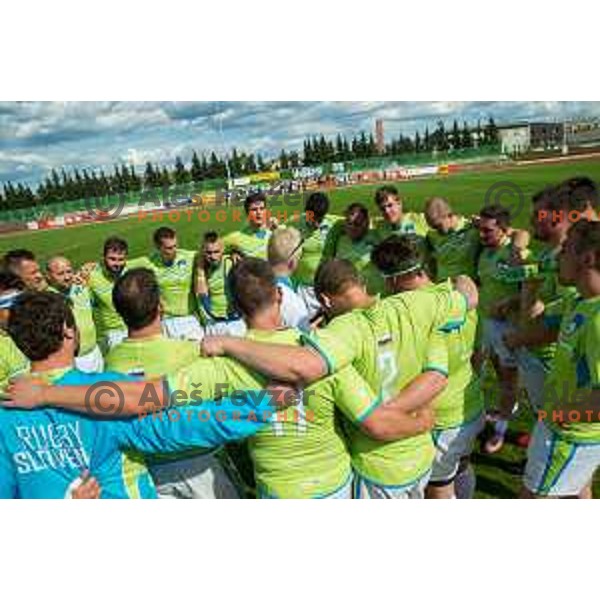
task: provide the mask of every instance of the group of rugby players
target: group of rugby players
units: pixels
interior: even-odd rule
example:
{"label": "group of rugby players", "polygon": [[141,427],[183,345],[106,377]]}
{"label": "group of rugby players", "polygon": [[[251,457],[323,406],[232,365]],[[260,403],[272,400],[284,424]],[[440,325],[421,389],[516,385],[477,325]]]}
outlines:
{"label": "group of rugby players", "polygon": [[[511,228],[509,211],[500,206],[486,206],[475,216],[458,216],[444,198],[428,199],[423,214],[405,213],[396,187],[384,185],[375,194],[377,218],[363,204],[350,204],[342,218],[329,214],[329,199],[320,191],[307,197],[303,217],[281,225],[270,217],[266,197],[256,193],[245,199],[246,225],[222,237],[215,231],[205,233],[198,251],[178,249],[176,231],[164,226],[154,231],[154,254],[129,260],[127,241],[116,236],[106,239],[102,261],[75,269],[67,258],[58,255],[48,260],[43,274],[32,252],[17,249],[4,255],[0,272],[0,384],[5,391],[0,413],[0,497],[137,498],[238,498],[253,488],[258,498],[473,498],[476,482],[469,456],[478,437],[483,452],[499,452],[522,398],[527,398],[534,420],[523,480],[522,497],[591,497],[592,478],[600,462],[600,263],[600,223],[595,218],[599,203],[597,186],[581,176],[547,188],[532,197],[532,245],[528,231]],[[499,400],[492,403],[481,380],[488,371],[498,383]],[[252,464],[252,481],[238,473],[245,463]]]}

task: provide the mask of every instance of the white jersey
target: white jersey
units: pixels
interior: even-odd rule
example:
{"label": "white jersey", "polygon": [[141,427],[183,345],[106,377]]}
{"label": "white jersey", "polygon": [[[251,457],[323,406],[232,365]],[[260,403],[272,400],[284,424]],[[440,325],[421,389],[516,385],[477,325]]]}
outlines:
{"label": "white jersey", "polygon": [[305,331],[309,331],[310,327],[310,317],[305,303],[293,288],[291,282],[288,278],[281,277],[277,279],[277,285],[281,292],[282,296],[281,311],[282,323],[285,327],[292,328],[298,328]]}

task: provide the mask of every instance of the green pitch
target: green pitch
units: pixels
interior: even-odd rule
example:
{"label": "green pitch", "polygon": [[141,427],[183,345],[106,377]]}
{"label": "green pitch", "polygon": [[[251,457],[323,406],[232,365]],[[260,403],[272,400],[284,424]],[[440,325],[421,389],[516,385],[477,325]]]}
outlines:
{"label": "green pitch", "polygon": [[[149,216],[140,221],[137,217],[66,229],[13,234],[0,238],[0,254],[18,247],[31,249],[41,262],[59,253],[67,256],[76,264],[100,258],[103,240],[110,235],[120,235],[128,240],[132,258],[147,253],[151,246],[151,236],[154,229],[161,225],[173,226],[178,232],[181,247],[192,249],[197,246],[203,232],[213,228],[223,233],[240,227],[240,222],[234,222],[230,210],[226,222],[218,221],[214,212],[208,222],[200,223],[196,212],[192,212],[190,223],[186,214],[182,212],[178,222],[174,222],[175,214],[171,213],[172,222],[165,214],[162,221],[154,220]],[[513,224],[527,228],[530,216],[530,196],[548,184],[553,184],[572,176],[589,176],[600,183],[600,159],[525,166],[495,171],[458,173],[439,178],[396,183],[405,200],[405,211],[420,211],[426,198],[436,195],[447,197],[457,213],[474,214],[482,208],[488,190],[495,184],[507,182],[518,187],[522,194],[523,208]],[[502,451],[493,456],[485,456],[476,452],[474,457],[478,479],[477,498],[513,498],[518,493],[525,456],[524,451],[511,444],[509,435],[508,442]],[[377,185],[363,185],[350,188],[330,190],[333,213],[341,213],[347,205],[353,202],[363,202],[375,214],[373,196]],[[532,418],[526,406],[511,429],[511,434],[526,430]],[[508,192],[500,198],[504,205],[516,208],[519,204],[519,196]],[[289,217],[299,207],[297,202],[292,206],[279,206],[273,209],[274,213],[287,210]],[[594,496],[600,499],[600,477],[596,477],[594,488]],[[244,472],[250,468],[243,460],[236,460]]]}
{"label": "green pitch", "polygon": [[[147,253],[151,245],[151,236],[154,229],[161,225],[173,226],[178,232],[181,247],[192,249],[196,247],[204,231],[214,229],[224,233],[240,227],[240,221],[234,222],[231,216],[224,223],[217,220],[217,210],[213,208],[213,213],[207,222],[199,222],[197,213],[192,213],[190,223],[185,212],[180,212],[179,221],[175,221],[175,211],[168,216],[163,213],[162,221],[154,220],[148,216],[141,220],[136,216],[125,219],[61,229],[5,235],[0,238],[0,253],[19,247],[29,248],[42,261],[58,253],[64,254],[76,264],[99,259],[103,240],[110,235],[120,235],[128,240],[132,258]],[[522,193],[524,208],[516,220],[515,225],[526,226],[529,218],[529,199],[531,195],[546,185],[560,181],[570,176],[586,175],[600,182],[600,158],[596,160],[519,167],[503,170],[483,172],[458,173],[438,178],[396,183],[405,199],[406,210],[420,211],[426,199],[434,195],[441,195],[449,199],[457,212],[467,214],[476,213],[482,208],[486,194],[492,185],[506,182],[518,186]],[[334,189],[329,192],[332,204],[332,212],[341,213],[347,205],[353,202],[364,202],[375,215],[373,196],[377,185],[363,185],[348,188]],[[287,211],[289,217],[300,208],[297,200],[291,205],[273,207],[273,213]],[[507,192],[500,200],[507,206],[517,206],[518,197]]]}

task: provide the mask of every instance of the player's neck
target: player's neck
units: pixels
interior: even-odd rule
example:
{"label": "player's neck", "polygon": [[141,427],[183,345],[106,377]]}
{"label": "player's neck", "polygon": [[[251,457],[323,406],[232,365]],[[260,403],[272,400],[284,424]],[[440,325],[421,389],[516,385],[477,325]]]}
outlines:
{"label": "player's neck", "polygon": [[247,319],[247,325],[249,329],[263,331],[276,331],[282,327],[280,311],[278,307],[276,308],[273,307],[256,314],[251,318]]}
{"label": "player's neck", "polygon": [[277,265],[273,266],[273,272],[276,278],[287,278],[291,277],[291,272],[289,268],[284,264],[282,265]]}
{"label": "player's neck", "polygon": [[255,233],[268,230],[268,227],[266,223],[260,223],[249,218],[248,222],[250,230]]}
{"label": "player's neck", "polygon": [[425,274],[417,275],[413,277],[402,282],[401,289],[397,290],[397,294],[406,291],[412,291],[420,289],[429,285],[432,283],[431,279]]}
{"label": "player's neck", "polygon": [[161,335],[161,327],[160,318],[157,318],[151,323],[147,326],[140,329],[134,330],[129,329],[128,336],[131,339],[136,339],[136,340],[154,337]]}
{"label": "player's neck", "polygon": [[579,292],[584,299],[591,299],[600,296],[600,272],[590,269],[585,273],[576,286]]}
{"label": "player's neck", "polygon": [[74,358],[72,352],[68,352],[65,348],[62,348],[43,360],[31,362],[31,373],[40,373],[54,370],[72,368],[74,364]]}
{"label": "player's neck", "polygon": [[365,289],[356,287],[348,291],[348,293],[350,296],[350,300],[349,305],[356,309],[365,309],[370,307],[377,302],[377,298],[368,294]]}

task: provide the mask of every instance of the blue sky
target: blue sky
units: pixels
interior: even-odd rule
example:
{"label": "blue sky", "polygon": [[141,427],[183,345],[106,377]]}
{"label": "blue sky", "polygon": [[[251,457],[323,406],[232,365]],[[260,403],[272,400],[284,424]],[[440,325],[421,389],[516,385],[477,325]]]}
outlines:
{"label": "blue sky", "polygon": [[[562,119],[574,117],[600,116],[600,102],[435,102],[0,102],[0,182],[11,180],[38,183],[52,167],[111,168],[114,163],[126,162],[142,167],[148,159],[156,163],[172,163],[178,154],[188,163],[193,150],[221,152],[232,147],[260,152],[267,157],[276,155],[282,147],[288,150],[301,149],[303,139],[308,135],[344,133],[350,136],[362,130],[371,131],[378,116],[384,120],[387,137],[435,126],[440,118],[450,125],[454,118],[471,122],[492,116],[500,123],[524,119]],[[219,132],[219,121],[223,123],[223,138]]]}

